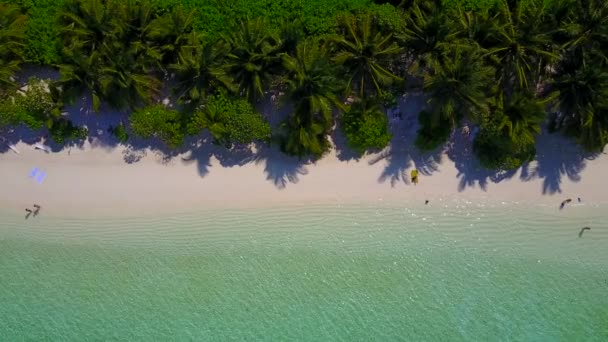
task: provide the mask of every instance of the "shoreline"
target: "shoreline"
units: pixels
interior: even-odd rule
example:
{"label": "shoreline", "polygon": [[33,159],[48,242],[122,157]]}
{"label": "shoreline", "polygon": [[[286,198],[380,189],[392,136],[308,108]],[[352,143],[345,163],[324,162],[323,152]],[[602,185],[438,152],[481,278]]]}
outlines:
{"label": "shoreline", "polygon": [[[10,151],[0,154],[0,206],[10,212],[19,213],[36,202],[43,206],[42,215],[57,217],[133,217],[164,215],[200,210],[304,206],[324,204],[331,205],[384,202],[423,206],[427,199],[433,204],[441,200],[451,200],[536,203],[557,206],[563,199],[581,197],[584,203],[607,203],[608,199],[604,178],[608,170],[608,156],[600,154],[592,159],[583,158],[574,148],[573,144],[555,136],[543,136],[539,141],[539,160],[510,173],[499,173],[475,168],[475,161],[465,155],[449,150],[425,156],[408,154],[409,149],[387,150],[355,160],[341,161],[335,150],[314,163],[304,163],[271,150],[258,159],[246,156],[239,160],[226,161],[223,157],[236,157],[232,154],[202,153],[190,161],[185,161],[182,154],[168,158],[148,148],[139,150],[140,159],[130,164],[125,162],[127,147],[120,145],[110,148],[100,147],[93,142],[87,142],[80,148],[64,149],[58,152],[44,153],[22,142],[15,146],[21,154]],[[41,185],[28,176],[34,166],[44,170],[47,176]],[[409,172],[415,168],[419,170],[419,185],[412,185],[409,180]],[[548,162],[547,156],[563,160]],[[560,151],[542,150],[559,147]],[[578,153],[581,160],[571,160]]]}

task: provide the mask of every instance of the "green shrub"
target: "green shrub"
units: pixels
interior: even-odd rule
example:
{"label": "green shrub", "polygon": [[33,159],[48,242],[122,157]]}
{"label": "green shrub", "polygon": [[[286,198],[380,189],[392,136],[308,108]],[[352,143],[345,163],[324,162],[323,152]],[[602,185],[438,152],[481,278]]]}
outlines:
{"label": "green shrub", "polygon": [[46,126],[50,127],[52,121],[60,117],[60,112],[58,108],[58,104],[54,102],[51,94],[47,89],[46,82],[33,78],[28,81],[27,87],[26,91],[18,90],[13,93],[8,95],[4,100],[0,101],[0,125],[16,125],[22,123],[33,129],[39,129]]}
{"label": "green shrub", "polygon": [[165,108],[163,105],[154,105],[137,110],[131,114],[129,119],[132,131],[136,135],[143,138],[150,138],[154,137],[158,138],[172,148],[178,147],[183,141],[185,135],[182,123],[182,116],[178,111]]}
{"label": "green shrub", "polygon": [[388,121],[386,115],[382,112],[378,106],[370,101],[366,102],[357,102],[347,111],[340,116],[343,130],[348,140],[349,145],[357,152],[361,154],[370,149],[381,149],[387,146],[392,137],[388,129]]}
{"label": "green shrub", "polygon": [[72,121],[62,118],[52,121],[49,128],[50,135],[53,141],[59,144],[63,144],[68,141],[73,140],[81,140],[86,139],[88,132],[86,128],[78,127],[73,125]]}
{"label": "green shrub", "polygon": [[452,130],[452,124],[447,120],[442,120],[437,123],[432,123],[432,115],[426,111],[421,111],[418,116],[420,127],[417,132],[417,136],[414,143],[417,148],[423,151],[431,151],[443,145],[448,139]]}
{"label": "green shrub", "polygon": [[249,102],[243,99],[232,99],[220,94],[208,98],[204,109],[195,113],[189,125],[188,133],[193,134],[197,134],[203,129],[208,129],[213,136],[218,142],[230,147],[234,144],[247,144],[256,141],[269,141],[271,132],[269,123],[255,110]]}
{"label": "green shrub", "polygon": [[115,136],[121,143],[125,143],[128,139],[128,135],[124,124],[121,122],[120,124],[115,127],[110,127],[108,130],[111,134]]}
{"label": "green shrub", "polygon": [[24,48],[25,52],[25,59],[30,62],[41,64],[54,64],[60,62],[59,27],[57,20],[59,14],[65,3],[65,0],[12,0],[7,2],[15,3],[20,6],[29,17],[25,25],[25,33],[26,39]]}

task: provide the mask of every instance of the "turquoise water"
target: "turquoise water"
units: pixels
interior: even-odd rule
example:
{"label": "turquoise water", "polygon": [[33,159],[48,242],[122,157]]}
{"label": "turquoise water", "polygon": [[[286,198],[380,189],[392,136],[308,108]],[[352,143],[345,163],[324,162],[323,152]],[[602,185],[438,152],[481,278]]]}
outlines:
{"label": "turquoise water", "polygon": [[[478,205],[452,202],[409,208],[386,204],[213,211],[181,214],[175,217],[83,220],[44,217],[44,213],[28,220],[3,213],[0,225],[0,341],[187,340],[224,341],[230,340],[381,341],[401,340],[420,341],[499,340],[534,341],[607,341],[608,337],[608,217],[605,206],[576,205],[562,210],[530,204]],[[579,239],[579,228],[585,225],[593,227]]]}

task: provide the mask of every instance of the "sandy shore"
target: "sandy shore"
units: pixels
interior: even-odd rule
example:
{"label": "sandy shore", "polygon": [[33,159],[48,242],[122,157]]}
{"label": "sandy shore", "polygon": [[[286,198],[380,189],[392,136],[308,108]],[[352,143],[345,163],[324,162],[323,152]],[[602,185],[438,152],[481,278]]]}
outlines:
{"label": "sandy shore", "polygon": [[[604,178],[608,171],[608,156],[604,154],[584,158],[574,145],[554,136],[542,138],[539,144],[539,160],[512,173],[498,173],[481,170],[465,147],[455,147],[451,150],[425,155],[417,155],[407,147],[390,149],[355,160],[345,160],[334,151],[316,163],[302,163],[273,151],[229,160],[211,151],[180,155],[168,159],[149,149],[130,152],[125,146],[95,147],[90,143],[53,153],[46,153],[24,143],[15,144],[20,154],[8,150],[0,155],[0,205],[5,210],[20,212],[34,203],[42,204],[45,214],[56,216],[129,216],[163,214],[190,211],[205,208],[255,207],[326,203],[395,201],[421,205],[427,198],[432,203],[451,198],[544,202],[557,205],[566,197],[581,197],[587,202],[608,202],[608,193]],[[48,175],[40,185],[28,175],[35,166]],[[419,185],[410,184],[408,174],[414,167],[420,171]],[[135,162],[129,153],[136,153]]]}

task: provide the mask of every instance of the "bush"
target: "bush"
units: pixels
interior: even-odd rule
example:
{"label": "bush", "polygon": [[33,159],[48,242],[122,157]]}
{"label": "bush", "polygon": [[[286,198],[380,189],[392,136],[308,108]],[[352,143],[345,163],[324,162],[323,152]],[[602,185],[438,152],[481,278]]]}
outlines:
{"label": "bush", "polygon": [[255,141],[269,141],[271,132],[269,123],[264,119],[260,113],[256,112],[250,103],[243,99],[231,99],[222,94],[208,97],[204,110],[195,113],[189,125],[189,134],[197,134],[203,129],[208,129],[216,141],[230,147],[234,144],[248,144]]}
{"label": "bush", "polygon": [[534,157],[536,152],[534,144],[529,145],[521,143],[510,138],[507,134],[500,130],[497,122],[497,118],[490,120],[486,120],[482,124],[473,144],[473,150],[482,165],[489,169],[496,169],[507,170],[519,168],[524,162],[531,161]]}
{"label": "bush", "polygon": [[388,130],[388,121],[386,116],[376,105],[371,103],[357,102],[347,111],[340,116],[343,130],[348,140],[350,146],[357,152],[361,154],[370,149],[381,149],[387,146],[392,137]]}
{"label": "bush", "polygon": [[73,125],[71,121],[63,118],[52,121],[49,128],[50,135],[53,141],[59,144],[63,144],[68,141],[73,140],[81,140],[86,139],[88,132],[86,128],[78,127]]}
{"label": "bush", "polygon": [[131,114],[129,119],[133,133],[138,136],[144,138],[150,138],[154,137],[158,138],[172,148],[178,147],[183,141],[185,135],[184,130],[184,125],[182,125],[182,117],[179,111],[167,109],[162,105],[154,105],[137,110]]}
{"label": "bush", "polygon": [[128,135],[126,131],[125,125],[121,122],[120,124],[115,127],[110,127],[108,130],[111,134],[115,136],[121,143],[125,143],[128,139]]}
{"label": "bush", "polygon": [[60,62],[59,26],[57,20],[60,12],[64,5],[65,0],[12,0],[11,2],[19,5],[28,14],[28,19],[25,25],[25,34],[26,40],[24,48],[26,60],[33,63],[44,64],[54,64]]}
{"label": "bush", "polygon": [[421,111],[418,116],[418,120],[420,124],[420,127],[417,132],[417,136],[415,140],[415,146],[422,151],[428,151],[436,149],[445,143],[448,139],[452,130],[452,123],[445,119],[435,123],[432,122],[432,115],[426,111]]}
{"label": "bush", "polygon": [[50,127],[54,119],[60,118],[60,112],[49,91],[47,82],[33,78],[28,81],[27,87],[26,91],[18,90],[0,102],[0,125],[17,125],[22,123],[35,130],[45,126]]}

